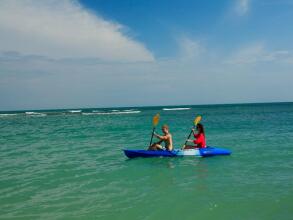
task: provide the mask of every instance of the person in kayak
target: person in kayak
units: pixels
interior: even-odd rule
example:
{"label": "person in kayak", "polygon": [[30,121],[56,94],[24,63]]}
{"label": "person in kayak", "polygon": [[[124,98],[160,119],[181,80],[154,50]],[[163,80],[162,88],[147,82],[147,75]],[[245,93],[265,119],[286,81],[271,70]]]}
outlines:
{"label": "person in kayak", "polygon": [[195,129],[192,129],[194,137],[195,137],[195,140],[187,140],[188,142],[192,142],[196,145],[194,146],[190,146],[188,145],[184,147],[184,149],[188,149],[201,148],[206,148],[206,144],[204,128],[202,124],[198,123],[196,127],[196,128],[198,132],[199,133],[195,133]]}
{"label": "person in kayak", "polygon": [[[170,132],[169,133],[169,129],[168,125],[163,125],[162,127],[162,131],[164,135],[162,135],[162,136],[155,133],[154,132],[154,136],[158,138],[159,140],[159,141],[151,145],[148,149],[149,150],[166,150],[170,151],[173,150],[173,145],[172,136]],[[165,145],[165,147],[164,148],[161,144],[163,141]]]}

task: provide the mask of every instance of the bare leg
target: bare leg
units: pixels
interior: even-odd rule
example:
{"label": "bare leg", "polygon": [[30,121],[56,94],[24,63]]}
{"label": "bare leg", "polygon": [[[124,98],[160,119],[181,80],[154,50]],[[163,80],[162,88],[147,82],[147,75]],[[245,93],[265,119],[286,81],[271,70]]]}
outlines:
{"label": "bare leg", "polygon": [[148,150],[155,150],[155,147],[156,143],[152,144],[152,145],[148,147]]}
{"label": "bare leg", "polygon": [[148,150],[161,150],[164,148],[162,146],[156,143],[155,143],[149,147]]}

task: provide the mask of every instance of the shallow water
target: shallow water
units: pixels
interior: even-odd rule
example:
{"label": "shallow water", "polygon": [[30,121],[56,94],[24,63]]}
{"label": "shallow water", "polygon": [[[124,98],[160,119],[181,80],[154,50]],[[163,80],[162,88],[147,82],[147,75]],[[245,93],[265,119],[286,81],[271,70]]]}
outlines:
{"label": "shallow water", "polygon": [[[196,106],[185,106],[181,109],[170,111],[170,106],[162,107],[142,108],[128,109],[79,109],[51,111],[4,112],[0,113],[0,219],[7,219],[180,219],[292,219],[293,211],[293,103],[274,104],[226,105]],[[123,155],[122,148],[136,149],[145,148],[149,142],[152,118],[157,112],[161,113],[160,125],[167,123],[170,127],[176,147],[182,145],[196,115],[202,114],[202,122],[205,126],[208,145],[224,147],[234,151],[231,156],[204,158],[187,157],[183,158],[168,158],[128,159]],[[168,111],[161,110],[166,107]]]}

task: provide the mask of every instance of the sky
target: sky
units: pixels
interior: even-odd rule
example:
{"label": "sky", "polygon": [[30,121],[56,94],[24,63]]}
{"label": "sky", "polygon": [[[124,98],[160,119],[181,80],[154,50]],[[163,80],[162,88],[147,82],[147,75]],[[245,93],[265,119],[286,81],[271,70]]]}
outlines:
{"label": "sky", "polygon": [[164,105],[182,105],[269,102],[280,102],[293,101],[293,2],[289,0],[223,0],[219,1],[209,0],[98,0],[94,1],[88,0],[0,0],[0,111],[11,110],[35,109],[74,108]]}

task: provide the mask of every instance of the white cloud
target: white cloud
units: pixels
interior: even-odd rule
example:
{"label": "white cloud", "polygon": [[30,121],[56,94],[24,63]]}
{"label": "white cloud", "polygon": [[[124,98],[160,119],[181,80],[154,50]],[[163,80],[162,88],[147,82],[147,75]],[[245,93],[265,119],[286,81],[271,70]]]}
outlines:
{"label": "white cloud", "polygon": [[[178,41],[179,46],[186,45],[181,49],[191,47],[193,52],[182,53],[186,56],[179,55],[175,58],[162,60],[158,59],[154,62],[149,63],[139,62],[132,63],[110,62],[93,62],[89,60],[74,62],[74,60],[54,60],[33,56],[24,56],[13,53],[6,53],[0,56],[0,110],[14,109],[61,108],[86,107],[154,105],[195,104],[270,101],[287,101],[293,99],[291,86],[293,78],[292,71],[292,63],[288,65],[287,59],[293,55],[292,51],[268,49],[263,43],[251,44],[239,48],[229,55],[226,51],[218,51],[214,48],[204,48],[201,43],[191,43],[199,41],[197,40]],[[192,59],[185,59],[189,53]],[[197,48],[203,48],[204,52],[200,52]],[[279,88],[277,92],[270,88]],[[230,63],[224,63],[228,59]]]}
{"label": "white cloud", "polygon": [[178,42],[180,51],[180,55],[179,53],[181,59],[193,59],[197,58],[205,52],[205,49],[200,42],[201,41],[194,40],[187,37],[181,37]]}
{"label": "white cloud", "polygon": [[254,45],[249,45],[251,46],[244,47],[234,52],[230,58],[229,56],[227,63],[242,64],[253,63],[258,61],[264,57],[265,55],[264,46],[261,44],[256,44]]}
{"label": "white cloud", "polygon": [[256,44],[250,45],[242,48],[234,52],[225,62],[231,64],[251,64],[259,62],[273,62],[278,61],[282,62],[286,61],[289,57],[293,57],[292,56],[289,51],[285,50],[280,50],[270,51],[265,47],[263,43],[258,43]]}
{"label": "white cloud", "polygon": [[62,1],[54,0],[41,1],[35,0],[0,0],[0,51],[15,51],[24,54],[31,54],[56,58],[95,58],[108,61],[128,61],[132,62],[143,61],[153,61],[154,57],[150,51],[146,49],[144,45],[132,39],[123,33],[124,29],[120,24],[108,21],[90,12],[82,7],[77,1],[67,0]]}
{"label": "white cloud", "polygon": [[235,8],[235,12],[240,16],[242,16],[248,13],[250,4],[250,0],[237,0],[236,3]]}

